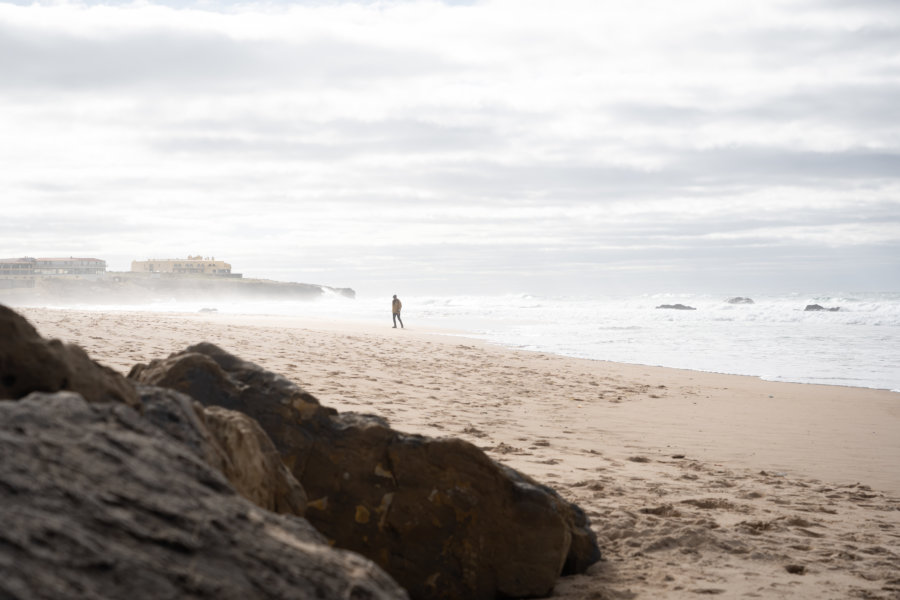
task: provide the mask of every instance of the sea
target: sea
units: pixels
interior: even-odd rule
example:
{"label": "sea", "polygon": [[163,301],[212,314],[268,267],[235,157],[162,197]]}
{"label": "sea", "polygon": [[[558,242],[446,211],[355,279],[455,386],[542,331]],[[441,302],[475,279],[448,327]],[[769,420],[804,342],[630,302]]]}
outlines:
{"label": "sea", "polygon": [[[438,329],[519,350],[551,353],[571,357],[758,377],[766,380],[886,389],[900,393],[900,293],[863,293],[748,295],[752,303],[736,304],[723,295],[663,293],[627,296],[594,296],[590,297],[516,294],[488,296],[402,296],[404,324],[410,329]],[[390,297],[359,296],[354,299],[329,293],[314,301],[250,301],[213,303],[163,302],[150,305],[109,307],[79,306],[86,310],[149,310],[157,312],[195,312],[213,307],[218,314],[284,315],[391,325]],[[686,305],[696,310],[665,309],[659,305]],[[839,310],[806,311],[808,304]]]}

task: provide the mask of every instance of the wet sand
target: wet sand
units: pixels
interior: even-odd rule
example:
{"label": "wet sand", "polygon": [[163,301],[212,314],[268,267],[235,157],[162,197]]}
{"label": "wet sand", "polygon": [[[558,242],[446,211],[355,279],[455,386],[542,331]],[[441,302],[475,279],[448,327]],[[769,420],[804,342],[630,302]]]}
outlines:
{"label": "wet sand", "polygon": [[126,374],[133,364],[159,358],[206,340],[295,381],[332,408],[382,414],[396,429],[425,435],[462,437],[485,449],[492,457],[531,475],[582,506],[592,520],[606,558],[583,575],[561,579],[553,597],[566,599],[739,597],[756,598],[900,598],[900,394],[881,390],[768,382],[753,378],[567,358],[547,354],[513,351],[447,332],[324,320],[208,314],[110,313],[18,308],[43,335],[82,345],[94,359]]}

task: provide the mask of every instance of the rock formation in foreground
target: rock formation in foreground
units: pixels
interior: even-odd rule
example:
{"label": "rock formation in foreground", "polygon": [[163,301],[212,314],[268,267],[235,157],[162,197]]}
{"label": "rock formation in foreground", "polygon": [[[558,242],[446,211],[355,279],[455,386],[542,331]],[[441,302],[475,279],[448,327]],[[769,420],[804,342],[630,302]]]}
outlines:
{"label": "rock formation in foreground", "polygon": [[136,366],[128,376],[142,383],[171,388],[187,394],[206,406],[219,406],[246,414],[258,421],[310,498],[305,517],[337,547],[357,551],[378,563],[417,599],[486,599],[548,595],[560,574],[581,572],[601,557],[596,539],[583,512],[548,488],[490,459],[480,449],[460,439],[436,439],[396,432],[378,417],[353,413],[336,413],[288,380],[205,343],[149,364]]}
{"label": "rock formation in foreground", "polygon": [[145,417],[177,442],[188,445],[202,458],[226,477],[237,492],[260,507],[277,513],[301,516],[305,513],[307,499],[303,489],[283,463],[271,441],[256,421],[241,413],[216,407],[204,408],[188,396],[169,389],[138,385],[137,389],[141,399]]}
{"label": "rock formation in foreground", "polygon": [[306,520],[293,515],[304,512],[306,499],[301,486],[278,458],[271,441],[251,418],[219,408],[204,409],[184,393],[150,386],[136,386],[119,374],[90,360],[80,348],[42,339],[24,318],[0,305],[0,598],[70,599],[75,598],[130,598],[134,600],[165,598],[321,598],[337,600],[406,599],[408,594],[374,563],[352,552],[333,550]]}
{"label": "rock formation in foreground", "polygon": [[219,407],[208,407],[203,410],[206,424],[216,442],[225,450],[228,459],[222,469],[223,474],[242,495],[261,507],[277,513],[304,516],[307,504],[307,497],[303,488],[283,463],[273,443],[256,421],[244,414]]}
{"label": "rock formation in foreground", "polygon": [[[596,539],[583,512],[546,487],[493,461],[466,441],[406,435],[393,430],[379,417],[335,412],[287,380],[206,344],[132,370],[132,381],[90,359],[79,347],[42,339],[24,318],[0,305],[0,509],[0,598],[188,597],[197,598],[407,598],[406,593],[376,563],[383,565],[416,599],[522,597],[548,595],[560,573],[579,573],[600,558]],[[300,516],[306,513],[318,531]]]}
{"label": "rock formation in foreground", "polygon": [[[88,403],[76,392],[37,393],[18,401],[0,401],[0,503],[3,525],[0,529],[0,598],[128,598],[132,600],[170,598],[244,599],[249,598],[313,598],[373,600],[406,599],[406,593],[370,561],[355,554],[332,549],[305,520],[264,511],[238,495],[223,476],[185,444],[177,443],[134,409],[120,403]],[[172,424],[190,430],[189,422]]]}

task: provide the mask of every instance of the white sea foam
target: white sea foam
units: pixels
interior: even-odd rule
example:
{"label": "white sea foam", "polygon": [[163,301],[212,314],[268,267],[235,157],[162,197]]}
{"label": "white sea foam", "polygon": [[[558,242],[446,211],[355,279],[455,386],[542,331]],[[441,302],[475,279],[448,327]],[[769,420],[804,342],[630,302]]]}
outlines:
{"label": "white sea foam", "polygon": [[[426,326],[462,330],[482,339],[514,348],[555,353],[574,357],[756,376],[771,380],[866,387],[900,391],[900,293],[864,294],[753,296],[755,304],[728,304],[723,296],[662,294],[625,297],[540,297],[531,295],[431,297],[404,297],[404,321],[408,327]],[[220,302],[211,307],[225,314],[272,314],[385,323],[390,326],[390,298],[361,297],[355,300],[331,294],[313,302],[282,301]],[[172,302],[141,306],[101,307],[109,309],[195,312],[208,305],[200,303]],[[657,305],[679,303],[697,308],[693,311],[657,309]],[[835,312],[804,312],[807,304],[841,308]]]}

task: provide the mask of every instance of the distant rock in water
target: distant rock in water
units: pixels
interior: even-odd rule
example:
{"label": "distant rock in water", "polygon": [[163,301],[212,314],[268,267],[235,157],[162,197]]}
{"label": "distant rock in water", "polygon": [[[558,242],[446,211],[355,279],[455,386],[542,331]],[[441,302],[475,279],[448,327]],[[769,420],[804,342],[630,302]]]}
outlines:
{"label": "distant rock in water", "polygon": [[727,303],[732,304],[746,305],[755,304],[755,303],[751,298],[745,297],[734,297],[726,300]]}
{"label": "distant rock in water", "polygon": [[680,304],[668,304],[660,305],[655,308],[659,309],[663,309],[684,310],[696,310],[696,308],[689,306],[685,305],[678,303]]}
{"label": "distant rock in water", "polygon": [[813,304],[811,305],[806,305],[804,311],[821,311],[836,312],[840,311],[840,307],[832,307],[830,308],[824,307],[818,304]]}
{"label": "distant rock in water", "polygon": [[489,600],[499,597],[542,597],[550,593],[559,575],[579,573],[601,558],[596,537],[584,512],[551,489],[489,458],[482,450],[464,440],[447,438],[438,439],[399,433],[377,416],[338,412],[319,404],[318,400],[288,380],[234,356],[206,342],[164,359],[134,367],[128,377],[146,384],[169,387],[191,395],[202,404],[240,411],[258,420],[309,497],[306,518],[336,546],[361,553],[377,562],[418,600],[456,599]]}
{"label": "distant rock in water", "polygon": [[217,313],[219,309],[213,308],[202,308],[197,312],[204,313]]}

